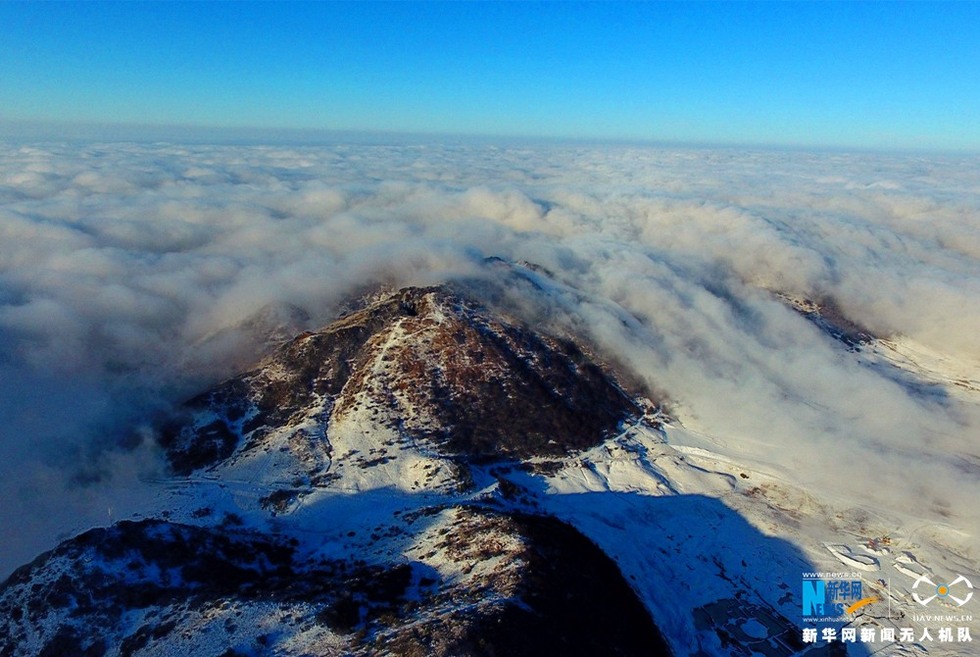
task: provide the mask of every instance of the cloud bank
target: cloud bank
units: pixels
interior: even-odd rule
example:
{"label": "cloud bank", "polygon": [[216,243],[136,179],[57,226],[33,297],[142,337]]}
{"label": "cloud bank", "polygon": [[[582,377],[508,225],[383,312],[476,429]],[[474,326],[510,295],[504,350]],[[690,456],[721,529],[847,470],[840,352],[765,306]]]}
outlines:
{"label": "cloud bank", "polygon": [[21,552],[29,552],[31,528],[43,534],[45,512],[57,508],[97,508],[109,494],[85,481],[132,478],[156,464],[145,425],[152,414],[253,359],[259,346],[246,326],[287,320],[312,327],[332,319],[343,300],[372,280],[403,286],[490,275],[482,261],[489,256],[536,263],[552,273],[539,291],[513,301],[542,321],[580,332],[668,398],[681,423],[708,436],[713,449],[785,473],[810,486],[847,494],[976,534],[978,523],[972,501],[980,497],[980,412],[975,401],[913,392],[871,368],[780,302],[773,292],[833,301],[845,315],[882,336],[907,336],[964,372],[980,372],[980,162],[976,158],[544,145],[342,145],[315,147],[47,144],[0,144],[0,471],[7,505],[0,517],[2,535],[24,534]]}

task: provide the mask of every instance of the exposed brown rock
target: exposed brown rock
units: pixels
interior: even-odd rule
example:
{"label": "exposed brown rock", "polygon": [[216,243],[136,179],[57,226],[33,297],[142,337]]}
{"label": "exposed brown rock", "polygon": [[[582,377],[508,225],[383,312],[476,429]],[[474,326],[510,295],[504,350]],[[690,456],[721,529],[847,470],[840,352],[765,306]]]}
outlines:
{"label": "exposed brown rock", "polygon": [[[629,396],[573,342],[541,336],[515,322],[495,317],[490,312],[442,287],[404,289],[334,322],[320,331],[302,334],[277,350],[255,369],[187,402],[188,416],[170,424],[161,437],[175,471],[184,473],[219,462],[235,451],[241,437],[254,444],[266,432],[309,415],[311,406],[323,404],[323,425],[347,413],[361,401],[370,400],[390,409],[400,431],[413,440],[425,440],[452,454],[480,459],[562,455],[597,444],[625,418],[640,411]],[[204,424],[195,419],[210,411],[215,415]]]}

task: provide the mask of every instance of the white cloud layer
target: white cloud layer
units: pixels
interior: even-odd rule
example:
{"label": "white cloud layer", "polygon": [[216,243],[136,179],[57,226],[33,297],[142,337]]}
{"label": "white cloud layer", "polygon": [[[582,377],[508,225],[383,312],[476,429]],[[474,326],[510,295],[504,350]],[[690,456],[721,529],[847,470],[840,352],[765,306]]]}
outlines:
{"label": "white cloud layer", "polygon": [[713,436],[718,450],[782,470],[809,485],[843,492],[976,533],[980,486],[980,414],[976,405],[954,398],[917,396],[868,367],[771,296],[770,290],[833,300],[846,315],[882,335],[906,335],[974,373],[980,366],[980,164],[977,158],[654,149],[624,147],[436,145],[298,147],[0,144],[0,469],[7,499],[19,500],[0,513],[0,534],[59,503],[61,467],[148,467],[145,450],[114,450],[120,428],[229,371],[256,347],[229,331],[271,304],[299,306],[318,324],[330,320],[341,300],[370,280],[385,279],[396,285],[427,283],[480,274],[484,256],[535,262],[554,273],[549,321],[581,331],[671,399],[681,421]]}

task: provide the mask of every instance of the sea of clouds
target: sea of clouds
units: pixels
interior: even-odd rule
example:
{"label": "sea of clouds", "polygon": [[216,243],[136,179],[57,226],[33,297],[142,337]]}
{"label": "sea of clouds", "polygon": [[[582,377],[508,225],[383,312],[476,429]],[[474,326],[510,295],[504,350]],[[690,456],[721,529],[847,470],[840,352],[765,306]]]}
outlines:
{"label": "sea of clouds", "polygon": [[0,143],[0,495],[0,535],[9,537],[0,574],[32,556],[39,540],[51,547],[54,509],[81,514],[111,498],[106,489],[160,468],[151,438],[154,414],[259,357],[260,341],[244,327],[257,317],[300,317],[311,328],[333,319],[343,301],[375,281],[401,286],[493,275],[483,260],[491,256],[536,263],[552,274],[526,303],[536,320],[575,330],[664,396],[679,421],[705,435],[715,450],[787,474],[804,484],[977,535],[976,499],[980,499],[980,411],[975,403],[936,392],[924,394],[871,367],[780,301],[773,292],[833,301],[845,315],[881,336],[905,336],[945,357],[961,371],[980,372],[980,159],[967,157],[539,144],[431,143],[298,146]]}

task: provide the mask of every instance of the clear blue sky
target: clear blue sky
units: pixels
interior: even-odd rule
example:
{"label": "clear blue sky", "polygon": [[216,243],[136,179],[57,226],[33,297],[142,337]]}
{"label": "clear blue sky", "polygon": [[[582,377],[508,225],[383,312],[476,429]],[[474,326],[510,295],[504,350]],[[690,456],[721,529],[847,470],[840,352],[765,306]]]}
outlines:
{"label": "clear blue sky", "polygon": [[0,3],[0,122],[38,121],[421,132],[560,137],[645,139],[671,141],[980,150],[980,3],[685,3],[313,3]]}

